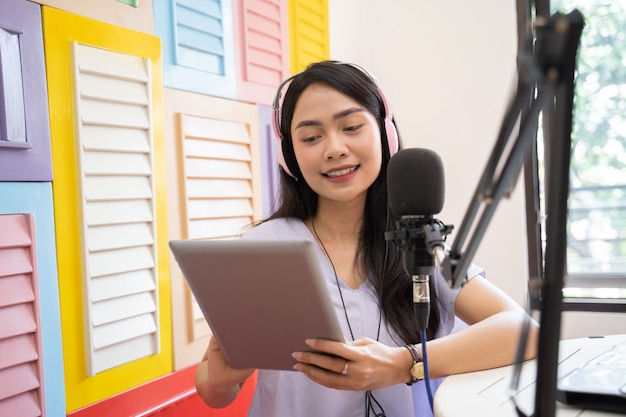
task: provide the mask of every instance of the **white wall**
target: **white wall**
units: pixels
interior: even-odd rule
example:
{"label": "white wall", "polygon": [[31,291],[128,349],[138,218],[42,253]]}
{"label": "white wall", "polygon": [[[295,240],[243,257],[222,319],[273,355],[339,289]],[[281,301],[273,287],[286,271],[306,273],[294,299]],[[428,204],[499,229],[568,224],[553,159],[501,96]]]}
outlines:
{"label": "white wall", "polygon": [[[516,77],[517,29],[515,1],[483,0],[477,8],[476,3],[463,1],[433,2],[405,0],[329,0],[331,58],[360,64],[375,74],[388,93],[405,147],[423,147],[432,149],[442,156],[446,174],[446,193],[445,208],[438,218],[448,224],[459,226],[496,139],[507,103],[511,96]],[[487,269],[489,279],[520,303],[525,304],[528,277],[524,202],[524,182],[520,176],[510,199],[502,199],[474,261]],[[564,319],[562,333],[565,338],[624,332],[623,317],[607,316],[600,321],[589,319],[593,326],[580,326],[580,320]],[[454,231],[447,242],[452,243],[455,236]]]}

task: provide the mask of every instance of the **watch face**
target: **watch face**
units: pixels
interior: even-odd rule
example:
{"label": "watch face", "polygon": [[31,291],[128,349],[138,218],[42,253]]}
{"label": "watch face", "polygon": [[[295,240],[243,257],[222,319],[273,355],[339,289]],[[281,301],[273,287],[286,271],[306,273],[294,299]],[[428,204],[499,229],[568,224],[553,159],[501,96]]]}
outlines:
{"label": "watch face", "polygon": [[415,380],[420,380],[424,379],[424,369],[423,362],[416,362],[412,367],[410,371],[411,374]]}

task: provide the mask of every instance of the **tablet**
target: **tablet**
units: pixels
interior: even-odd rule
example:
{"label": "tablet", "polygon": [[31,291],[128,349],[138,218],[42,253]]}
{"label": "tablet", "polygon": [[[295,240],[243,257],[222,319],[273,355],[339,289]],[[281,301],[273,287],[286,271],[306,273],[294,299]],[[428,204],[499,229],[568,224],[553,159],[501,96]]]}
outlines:
{"label": "tablet", "polygon": [[172,252],[214,335],[218,340],[226,358],[232,367],[283,370],[291,370],[295,362],[291,355],[294,351],[312,351],[305,343],[306,338],[321,338],[339,341],[345,340],[339,326],[312,242],[306,241],[216,240],[174,240],[169,243]]}

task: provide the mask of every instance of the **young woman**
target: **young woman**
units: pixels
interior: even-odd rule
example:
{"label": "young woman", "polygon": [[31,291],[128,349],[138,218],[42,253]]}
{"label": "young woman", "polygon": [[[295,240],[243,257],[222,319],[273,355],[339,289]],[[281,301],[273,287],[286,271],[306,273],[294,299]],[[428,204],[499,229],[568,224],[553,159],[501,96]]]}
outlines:
{"label": "young woman", "polygon": [[[256,390],[249,416],[353,416],[380,415],[401,417],[430,414],[424,382],[418,383],[421,357],[420,330],[413,311],[411,278],[404,269],[401,252],[383,235],[396,227],[387,203],[386,170],[390,157],[399,149],[399,139],[386,96],[374,78],[359,66],[330,61],[313,64],[281,85],[274,106],[281,172],[281,203],[275,213],[243,235],[243,239],[280,239],[309,240],[317,245],[319,259],[335,309],[346,338],[346,343],[317,340],[306,341],[313,349],[333,355],[294,351],[295,371],[259,370]],[[431,312],[426,333],[429,374],[431,378],[507,365],[513,362],[518,339],[526,314],[516,303],[486,280],[482,270],[472,265],[468,272],[469,281],[459,290],[451,290],[437,271],[431,282]],[[228,365],[216,340],[212,339],[196,374],[197,392],[209,406],[222,408],[233,401],[254,369],[234,369]],[[537,328],[533,321],[526,357],[534,356]],[[469,326],[453,333],[456,316]],[[289,82],[282,106],[279,102],[282,87]]]}

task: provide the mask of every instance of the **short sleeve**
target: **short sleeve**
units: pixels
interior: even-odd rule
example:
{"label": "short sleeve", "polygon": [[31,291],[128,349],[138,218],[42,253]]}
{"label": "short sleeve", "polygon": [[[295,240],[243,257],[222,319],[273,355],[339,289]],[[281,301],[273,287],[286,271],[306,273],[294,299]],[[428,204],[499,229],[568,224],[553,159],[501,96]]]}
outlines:
{"label": "short sleeve", "polygon": [[[455,302],[461,288],[454,289],[450,287],[447,281],[439,269],[435,267],[435,271],[431,286],[434,286],[434,290],[437,298],[437,305],[440,317],[440,325],[435,335],[438,338],[450,334],[455,326]],[[472,263],[467,270],[467,278],[471,279],[476,276],[481,276],[486,277],[486,273],[484,269]]]}

